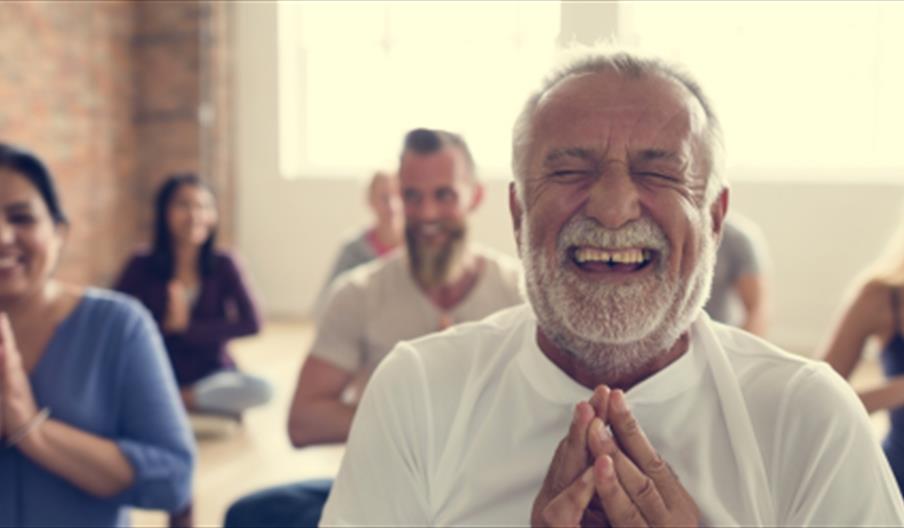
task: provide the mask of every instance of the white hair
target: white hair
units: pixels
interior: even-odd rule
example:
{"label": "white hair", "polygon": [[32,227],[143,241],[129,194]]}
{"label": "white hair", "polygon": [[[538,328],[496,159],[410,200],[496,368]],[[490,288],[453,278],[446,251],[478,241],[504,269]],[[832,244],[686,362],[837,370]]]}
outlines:
{"label": "white hair", "polygon": [[517,195],[522,207],[526,206],[524,187],[528,169],[528,154],[531,141],[531,122],[538,104],[542,97],[558,84],[572,76],[607,71],[613,71],[627,77],[637,78],[652,75],[657,75],[676,81],[687,89],[697,100],[703,109],[706,119],[706,128],[704,140],[704,157],[702,170],[706,172],[706,189],[703,202],[709,206],[726,185],[723,169],[723,138],[720,124],[711,104],[697,82],[679,66],[657,58],[606,46],[591,46],[573,46],[564,51],[558,64],[542,82],[539,88],[531,93],[516,120],[513,128],[512,165]]}

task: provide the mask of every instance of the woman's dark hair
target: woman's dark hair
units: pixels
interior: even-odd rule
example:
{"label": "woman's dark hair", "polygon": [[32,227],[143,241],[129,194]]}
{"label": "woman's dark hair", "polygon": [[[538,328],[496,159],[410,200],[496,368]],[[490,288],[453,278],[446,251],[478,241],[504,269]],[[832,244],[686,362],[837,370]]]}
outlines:
{"label": "woman's dark hair", "polygon": [[[212,193],[211,189],[195,174],[186,173],[173,175],[167,178],[158,191],[155,202],[154,236],[151,251],[151,260],[153,268],[160,277],[168,282],[174,276],[175,260],[172,238],[167,219],[167,212],[176,193],[182,186],[193,186],[202,188]],[[214,249],[216,234],[216,229],[212,228],[209,236],[201,245],[198,262],[198,270],[203,277],[213,273],[215,264]]]}
{"label": "woman's dark hair", "polygon": [[8,144],[0,142],[0,168],[5,168],[11,170],[24,177],[38,190],[53,220],[56,225],[68,225],[68,220],[62,208],[52,176],[40,159],[31,153]]}

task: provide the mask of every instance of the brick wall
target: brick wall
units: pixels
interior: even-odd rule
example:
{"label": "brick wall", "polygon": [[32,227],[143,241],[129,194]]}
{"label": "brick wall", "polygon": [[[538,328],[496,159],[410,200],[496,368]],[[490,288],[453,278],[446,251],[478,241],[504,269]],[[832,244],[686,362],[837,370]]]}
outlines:
{"label": "brick wall", "polygon": [[148,242],[152,195],[163,176],[174,171],[196,171],[211,183],[220,198],[222,240],[232,239],[233,183],[228,131],[229,85],[228,7],[219,2],[98,1],[94,2],[0,2],[0,110],[0,140],[27,147],[42,157],[56,175],[72,226],[59,274],[66,279],[101,285],[110,284],[133,247]]}

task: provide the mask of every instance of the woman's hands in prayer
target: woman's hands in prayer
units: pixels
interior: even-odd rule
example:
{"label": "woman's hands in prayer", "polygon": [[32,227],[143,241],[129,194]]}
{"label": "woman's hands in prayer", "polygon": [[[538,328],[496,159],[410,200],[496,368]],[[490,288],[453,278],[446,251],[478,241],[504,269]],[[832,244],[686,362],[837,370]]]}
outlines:
{"label": "woman's hands in prayer", "polygon": [[28,427],[29,422],[36,417],[38,413],[37,406],[34,399],[30,382],[24,368],[22,358],[17,345],[7,313],[0,313],[0,436],[7,439]]}

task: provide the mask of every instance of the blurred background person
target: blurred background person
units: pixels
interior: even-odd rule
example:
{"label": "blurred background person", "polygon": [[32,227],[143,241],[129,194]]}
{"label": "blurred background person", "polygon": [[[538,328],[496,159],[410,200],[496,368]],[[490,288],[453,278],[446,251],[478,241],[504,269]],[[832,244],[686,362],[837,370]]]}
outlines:
{"label": "blurred background person", "polygon": [[840,316],[832,329],[828,342],[819,353],[842,376],[849,379],[864,357],[864,350],[871,339],[881,344],[880,361],[886,379],[858,393],[868,412],[888,410],[890,427],[882,445],[900,488],[904,489],[904,340],[901,305],[904,300],[904,224],[886,245],[887,251],[853,281]]}
{"label": "blurred background person", "polygon": [[735,213],[730,213],[725,221],[721,241],[718,249],[710,296],[704,309],[714,320],[742,328],[761,337],[766,336],[768,317],[767,279],[766,272],[769,266],[768,253],[764,238],[759,229],[752,221]]}
{"label": "blurred background person", "polygon": [[194,446],[158,332],[146,310],[136,301],[112,292],[60,282],[53,277],[69,227],[51,176],[41,161],[31,154],[0,142],[0,438],[8,449],[0,449],[0,526],[127,526],[127,504],[148,509],[180,510],[189,500],[194,462]]}
{"label": "blurred background person", "polygon": [[140,252],[130,258],[114,288],[135,297],[150,310],[161,331],[183,400],[189,411],[239,417],[246,409],[263,404],[271,399],[271,385],[264,379],[239,371],[226,346],[230,339],[259,333],[261,320],[247,281],[235,258],[215,247],[217,216],[213,193],[196,175],[173,175],[163,183],[156,197],[153,242],[149,252]]}
{"label": "blurred background person", "polygon": [[[332,287],[309,354],[302,365],[289,414],[288,434],[295,448],[346,441],[358,403],[372,372],[397,343],[442,330],[458,323],[479,320],[499,310],[522,303],[522,272],[519,262],[472,242],[470,219],[482,202],[483,192],[469,148],[461,136],[444,130],[414,129],[405,136],[399,164],[399,177],[405,217],[405,249],[343,274]],[[329,479],[313,480],[266,489],[243,498],[231,506],[225,518],[225,527],[316,526],[333,482]]]}
{"label": "blurred background person", "polygon": [[372,177],[367,188],[367,203],[373,214],[375,223],[343,243],[326,280],[321,289],[316,302],[315,311],[320,312],[326,299],[326,295],[330,285],[341,273],[382,256],[399,246],[403,238],[404,219],[397,175],[384,171],[377,171]]}

